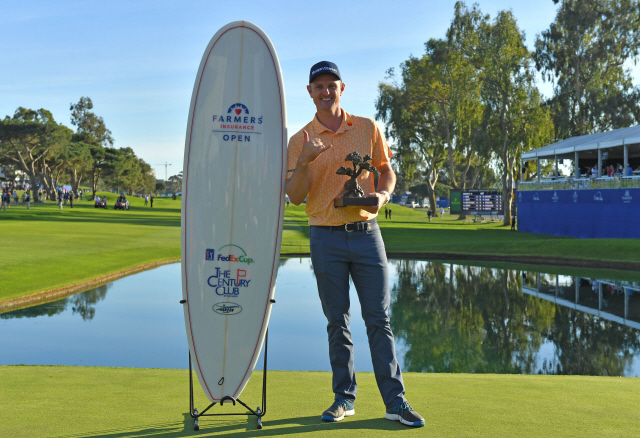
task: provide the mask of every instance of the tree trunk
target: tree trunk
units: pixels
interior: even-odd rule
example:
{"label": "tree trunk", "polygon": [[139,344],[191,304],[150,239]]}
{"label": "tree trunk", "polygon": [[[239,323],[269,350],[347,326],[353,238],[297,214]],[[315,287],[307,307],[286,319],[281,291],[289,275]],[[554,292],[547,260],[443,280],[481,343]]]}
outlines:
{"label": "tree trunk", "polygon": [[504,217],[503,222],[503,226],[511,226],[511,197],[512,189],[509,185],[509,181],[511,173],[511,167],[510,165],[508,145],[509,145],[508,132],[504,118],[506,110],[506,103],[503,103],[503,106],[500,118],[503,131],[504,138],[503,142],[502,159],[504,167],[502,176],[503,190],[503,213]]}

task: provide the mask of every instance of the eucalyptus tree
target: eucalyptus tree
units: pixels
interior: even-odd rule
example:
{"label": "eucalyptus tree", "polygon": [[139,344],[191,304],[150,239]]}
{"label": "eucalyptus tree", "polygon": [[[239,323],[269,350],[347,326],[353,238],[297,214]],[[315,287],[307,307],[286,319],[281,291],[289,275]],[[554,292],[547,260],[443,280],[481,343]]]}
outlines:
{"label": "eucalyptus tree", "polygon": [[94,108],[92,100],[88,97],[81,97],[76,104],[70,104],[71,118],[71,123],[78,128],[76,133],[83,136],[83,143],[87,144],[90,157],[91,166],[86,166],[86,170],[81,168],[90,174],[93,196],[94,199],[97,189],[97,185],[100,177],[105,176],[112,167],[112,162],[115,157],[116,152],[111,147],[114,141],[111,135],[111,131],[107,129],[102,117],[98,116],[91,110]]}
{"label": "eucalyptus tree", "polygon": [[[446,173],[448,184],[457,189],[468,188],[491,158],[491,149],[475,139],[482,128],[482,117],[484,106],[481,96],[481,76],[483,65],[479,50],[481,45],[480,30],[489,17],[481,13],[477,5],[470,9],[462,2],[456,2],[454,10],[454,17],[444,39],[432,39],[425,43],[425,54],[420,58],[412,57],[401,65],[402,84],[380,84],[376,118],[386,122],[388,126],[387,134],[396,141],[401,165],[412,166],[414,171],[420,165],[425,167],[426,182],[430,187],[432,206],[434,201],[433,190],[441,172]],[[468,176],[471,168],[474,176]]]}
{"label": "eucalyptus tree", "polygon": [[502,183],[504,206],[504,225],[511,225],[511,206],[514,187],[514,183],[517,179],[518,163],[522,152],[550,143],[553,130],[548,110],[543,107],[542,97],[535,85],[530,53],[524,45],[524,35],[519,29],[515,19],[510,11],[500,11],[492,24],[484,25],[482,55],[484,60],[483,75],[483,99],[485,103],[483,134],[481,138],[484,143],[493,146],[502,175]]}
{"label": "eucalyptus tree", "polygon": [[554,21],[549,28],[536,37],[534,57],[537,69],[542,72],[545,79],[554,82],[554,93],[548,104],[553,109],[556,135],[559,139],[629,126],[640,121],[640,90],[633,86],[631,73],[625,67],[625,62],[637,59],[640,41],[640,3],[636,0],[562,0]]}
{"label": "eucalyptus tree", "polygon": [[[385,122],[385,133],[388,138],[393,138],[395,145],[395,159],[400,165],[407,180],[413,179],[413,175],[419,166],[424,168],[423,173],[431,205],[435,205],[435,189],[441,169],[446,160],[445,142],[442,133],[442,127],[437,117],[438,109],[434,102],[420,98],[419,92],[413,89],[417,83],[419,88],[426,70],[431,65],[426,57],[418,58],[412,57],[402,65],[402,84],[379,84],[379,96],[376,101],[376,118]],[[390,69],[388,78],[393,78],[393,73]]]}

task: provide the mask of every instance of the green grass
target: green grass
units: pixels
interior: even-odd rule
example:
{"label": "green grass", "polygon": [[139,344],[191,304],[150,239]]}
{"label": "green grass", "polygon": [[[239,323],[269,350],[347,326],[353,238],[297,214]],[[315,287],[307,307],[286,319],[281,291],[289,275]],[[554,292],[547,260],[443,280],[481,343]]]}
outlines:
{"label": "green grass", "polygon": [[6,212],[0,210],[0,226],[3,231],[1,240],[3,251],[0,280],[0,301],[84,282],[113,273],[154,262],[180,258],[180,201],[169,198],[156,198],[153,209],[144,206],[144,199],[129,197],[132,210],[124,211],[112,209],[117,197],[114,193],[99,193],[108,197],[108,209],[96,209],[91,201],[75,202],[72,210],[68,204],[61,212],[53,201],[42,204],[32,203],[30,212],[21,206],[8,208]]}
{"label": "green grass", "polygon": [[[115,438],[128,437],[235,436],[384,437],[391,436],[476,437],[634,437],[638,435],[640,379],[600,377],[444,374],[404,374],[408,401],[427,420],[424,428],[414,429],[383,419],[384,408],[372,373],[358,373],[359,393],[355,407],[356,415],[338,423],[322,423],[318,417],[332,402],[331,373],[269,371],[267,414],[263,430],[255,430],[256,418],[249,416],[205,418],[200,421],[201,431],[195,432],[188,411],[188,374],[185,370],[85,367],[0,366],[0,437],[92,437]],[[240,398],[255,408],[260,401],[261,373],[256,371]],[[195,381],[196,408],[201,410],[209,403]],[[212,412],[247,412],[241,407],[236,409],[226,405],[214,407]]]}
{"label": "green grass", "polygon": [[[445,214],[444,218],[435,218],[430,222],[422,216],[424,212],[394,205],[392,219],[387,221],[381,213],[378,218],[387,252],[394,253],[441,253],[479,255],[530,256],[627,262],[640,262],[640,239],[579,239],[510,231],[509,227],[502,226],[502,222],[471,223],[457,220],[457,215]],[[285,210],[285,232],[281,254],[304,252],[309,251],[307,222],[307,218],[304,214],[304,205],[296,207],[292,205]]]}
{"label": "green grass", "polygon": [[[144,206],[143,199],[130,197],[132,209],[128,211],[112,210],[116,194],[108,194],[110,209],[94,209],[93,203],[86,200],[75,204],[73,210],[66,205],[61,212],[54,203],[34,204],[29,212],[22,206],[9,208],[6,212],[0,211],[3,255],[0,265],[0,302],[48,290],[74,285],[150,263],[180,258],[180,201],[169,198],[156,198],[153,209]],[[598,260],[613,262],[640,262],[640,239],[576,239],[509,231],[499,223],[465,223],[450,215],[427,222],[422,212],[403,207],[393,206],[393,220],[385,220],[382,214],[379,220],[388,253],[434,253],[463,254],[481,257],[485,255],[522,256]],[[309,236],[308,219],[304,212],[304,206],[291,206],[285,209],[282,255],[309,253]],[[611,270],[606,275],[621,276]],[[623,275],[625,279],[632,274],[628,272]]]}

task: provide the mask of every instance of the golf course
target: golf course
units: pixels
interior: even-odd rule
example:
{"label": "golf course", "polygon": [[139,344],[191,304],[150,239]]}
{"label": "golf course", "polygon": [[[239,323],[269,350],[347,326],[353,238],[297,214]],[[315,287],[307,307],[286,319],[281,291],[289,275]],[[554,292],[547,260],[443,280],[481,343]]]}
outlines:
{"label": "golf course", "polygon": [[[110,197],[107,209],[96,209],[91,201],[76,202],[73,208],[66,204],[61,211],[55,203],[32,204],[30,211],[22,206],[13,206],[0,213],[0,224],[10,233],[4,233],[2,241],[5,252],[0,279],[0,312],[11,301],[39,293],[43,300],[49,291],[76,292],[130,273],[180,259],[180,198],[155,198],[153,208],[145,206],[142,198],[130,197],[131,210],[113,210],[114,194],[102,192],[98,195]],[[488,260],[494,263],[534,263],[555,267],[562,265],[575,269],[603,269],[615,271],[625,279],[637,279],[640,268],[640,241],[632,239],[578,239],[513,232],[499,222],[486,221],[481,223],[460,220],[449,214],[428,221],[422,211],[393,205],[392,220],[379,219],[388,255],[407,257],[459,260]],[[281,256],[309,254],[309,229],[303,206],[289,206],[285,210]]]}
{"label": "golf course", "polygon": [[[637,378],[564,376],[442,374],[404,373],[411,403],[426,417],[426,429],[411,430],[384,419],[373,373],[359,373],[360,390],[355,417],[332,425],[317,420],[328,401],[321,397],[331,385],[331,373],[269,371],[268,406],[263,431],[255,430],[255,418],[244,416],[200,419],[201,431],[193,432],[193,422],[188,413],[188,374],[186,370],[160,369],[0,365],[0,436],[79,437],[169,436],[284,436],[294,434],[304,436],[388,436],[389,432],[435,436],[614,436],[635,436],[640,415],[636,403],[640,382]],[[87,200],[60,208],[52,202],[32,205],[30,210],[15,205],[0,213],[0,222],[8,232],[3,235],[4,254],[0,284],[0,312],[50,300],[165,263],[180,261],[180,199],[156,198],[152,209],[140,198],[130,197],[130,211],[113,210],[114,193],[99,193],[110,198],[108,209],[97,209]],[[466,222],[446,214],[429,222],[421,211],[393,205],[392,220],[379,219],[388,253],[424,259],[431,255],[481,265],[516,269],[532,258],[546,264],[546,271],[588,275],[601,263],[600,274],[638,281],[638,271],[629,268],[640,261],[640,242],[630,239],[581,240],[512,232],[498,222]],[[308,227],[303,205],[286,207],[281,255],[300,255],[309,253]],[[257,371],[243,394],[243,399],[259,401],[261,372]],[[196,406],[202,410],[208,403],[196,384]],[[225,407],[225,411],[243,412],[241,408]],[[613,407],[605,416],[602,408]]]}

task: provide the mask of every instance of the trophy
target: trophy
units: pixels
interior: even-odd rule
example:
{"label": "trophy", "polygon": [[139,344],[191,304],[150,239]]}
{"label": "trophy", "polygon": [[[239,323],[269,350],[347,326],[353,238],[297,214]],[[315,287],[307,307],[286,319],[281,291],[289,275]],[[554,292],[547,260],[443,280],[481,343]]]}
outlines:
{"label": "trophy", "polygon": [[357,152],[352,152],[346,156],[345,161],[350,161],[354,168],[347,168],[342,166],[337,170],[336,174],[341,175],[346,175],[351,178],[344,183],[344,190],[341,197],[334,199],[334,207],[359,206],[373,206],[378,204],[378,197],[365,197],[362,189],[358,184],[357,179],[364,169],[376,175],[380,175],[375,167],[369,163],[373,158],[368,155],[362,156]]}

